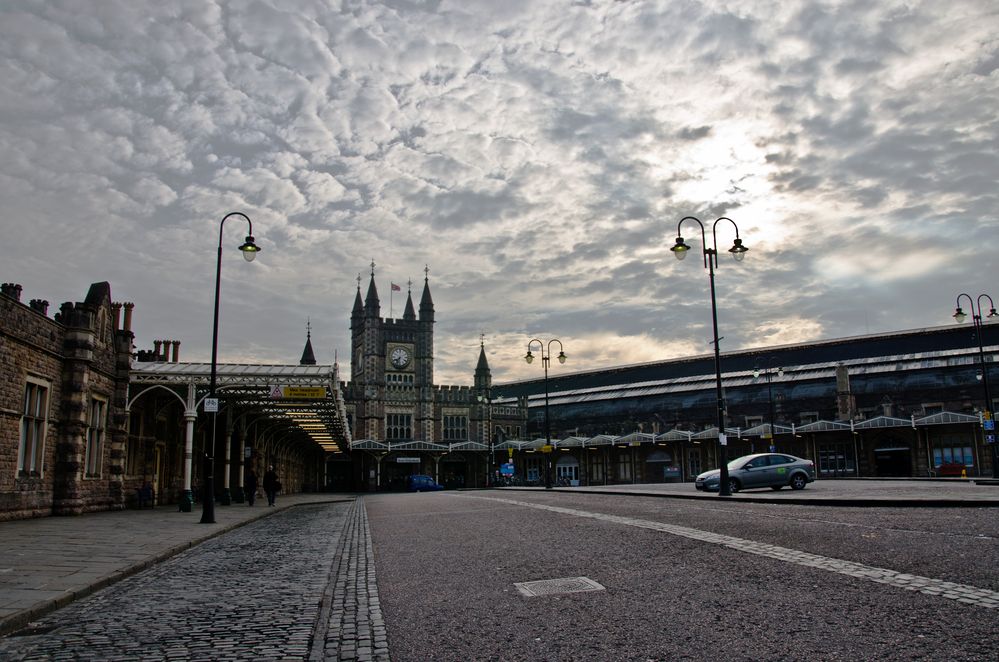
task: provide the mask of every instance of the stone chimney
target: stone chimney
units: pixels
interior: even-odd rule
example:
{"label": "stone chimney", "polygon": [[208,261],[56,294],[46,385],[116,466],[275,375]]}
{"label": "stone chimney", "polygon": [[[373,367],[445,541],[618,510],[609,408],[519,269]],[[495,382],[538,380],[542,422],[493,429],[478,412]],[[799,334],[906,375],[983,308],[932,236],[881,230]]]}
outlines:
{"label": "stone chimney", "polygon": [[32,299],[29,303],[30,308],[35,311],[47,316],[48,306],[49,308],[49,302],[45,300],[37,299]]}
{"label": "stone chimney", "polygon": [[161,361],[161,350],[162,340],[154,340],[154,349],[153,351],[154,361]]}
{"label": "stone chimney", "polygon": [[3,283],[0,287],[0,294],[13,299],[19,303],[22,290],[22,286],[20,284],[8,283]]}
{"label": "stone chimney", "polygon": [[172,357],[171,362],[176,363],[179,361],[179,347],[182,342],[178,340],[170,341],[172,346]]}
{"label": "stone chimney", "polygon": [[111,309],[113,320],[113,327],[116,331],[120,329],[122,303],[118,302],[113,302],[111,305]]}
{"label": "stone chimney", "polygon": [[123,304],[124,312],[124,319],[123,323],[122,330],[129,332],[131,331],[132,313],[134,307],[134,303],[130,302],[126,302]]}

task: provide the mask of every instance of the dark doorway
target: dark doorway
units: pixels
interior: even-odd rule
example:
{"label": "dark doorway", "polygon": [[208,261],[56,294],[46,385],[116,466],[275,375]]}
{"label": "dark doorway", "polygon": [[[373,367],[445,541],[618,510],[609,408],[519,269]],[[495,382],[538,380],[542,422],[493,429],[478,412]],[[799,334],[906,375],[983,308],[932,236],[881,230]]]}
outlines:
{"label": "dark doorway", "polygon": [[878,477],[906,477],[911,476],[911,468],[910,449],[906,448],[882,448],[874,450],[875,460],[875,472]]}

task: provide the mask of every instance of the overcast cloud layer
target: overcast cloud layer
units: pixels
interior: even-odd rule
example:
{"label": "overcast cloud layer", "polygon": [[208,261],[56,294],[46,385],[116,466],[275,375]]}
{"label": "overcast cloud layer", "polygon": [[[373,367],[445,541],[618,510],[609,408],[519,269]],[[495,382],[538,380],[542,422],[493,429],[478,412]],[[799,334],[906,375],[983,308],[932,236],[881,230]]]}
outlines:
{"label": "overcast cloud layer", "polygon": [[[230,210],[247,213],[263,253],[250,265],[238,256],[246,224],[226,221],[219,361],[298,362],[308,317],[319,362],[349,361],[349,317],[359,273],[366,289],[373,258],[384,317],[390,314],[390,282],[403,286],[393,297],[394,316],[401,317],[410,278],[417,304],[427,264],[436,308],[436,369],[439,383],[470,383],[483,332],[495,381],[541,376],[541,367],[521,360],[529,338],[560,338],[571,361],[552,370],[568,371],[708,353],[712,336],[708,276],[697,253],[678,263],[670,252],[681,216],[734,218],[749,252],[741,265],[723,257],[716,278],[723,350],[949,324],[958,292],[996,294],[999,176],[999,6],[991,0],[810,2],[800,1],[567,2],[512,0],[171,2],[42,0],[0,4],[0,196],[3,231],[1,280],[24,284],[24,299],[81,300],[90,282],[109,280],[114,299],[135,302],[136,346],[150,348],[154,339],[180,339],[183,360],[209,360],[218,224]],[[718,225],[719,250],[730,247],[734,229]],[[700,232],[686,226],[683,235],[699,251]]]}

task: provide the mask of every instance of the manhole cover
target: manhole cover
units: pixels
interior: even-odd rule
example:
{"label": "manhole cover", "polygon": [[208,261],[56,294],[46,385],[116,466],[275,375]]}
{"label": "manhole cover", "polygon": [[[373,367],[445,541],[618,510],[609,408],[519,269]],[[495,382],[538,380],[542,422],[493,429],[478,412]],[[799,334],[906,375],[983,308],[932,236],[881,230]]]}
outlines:
{"label": "manhole cover", "polygon": [[515,583],[514,586],[524,595],[528,597],[535,597],[545,595],[562,594],[606,590],[603,586],[595,581],[585,577],[564,578]]}

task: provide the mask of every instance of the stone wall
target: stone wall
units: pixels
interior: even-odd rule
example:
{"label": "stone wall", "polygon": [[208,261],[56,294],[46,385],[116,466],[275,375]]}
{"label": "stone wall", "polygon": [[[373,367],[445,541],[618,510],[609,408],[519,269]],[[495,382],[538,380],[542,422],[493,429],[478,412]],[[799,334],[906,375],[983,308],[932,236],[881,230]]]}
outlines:
{"label": "stone wall", "polygon": [[[118,307],[110,302],[110,288],[106,282],[92,285],[85,302],[63,304],[53,320],[47,317],[48,302],[33,299],[27,306],[20,301],[21,287],[5,283],[0,290],[0,367],[4,372],[0,384],[0,520],[123,508],[122,469],[126,425],[125,408],[132,333],[116,328]],[[29,473],[20,470],[21,427],[26,383],[36,382],[48,388],[47,416],[41,470]],[[87,475],[85,461],[91,402],[96,397],[107,402],[104,440],[95,473]]]}
{"label": "stone wall", "polygon": [[[56,452],[62,420],[60,403],[62,396],[62,351],[64,327],[13,296],[21,292],[5,284],[0,300],[0,368],[4,377],[0,380],[0,519],[14,519],[51,514],[54,468],[56,461]],[[30,380],[48,387],[47,420],[41,471],[35,475],[26,475],[18,471],[22,419],[26,384]]]}

